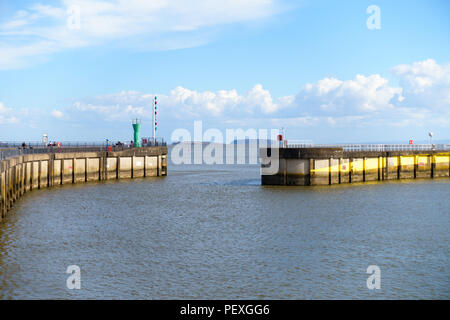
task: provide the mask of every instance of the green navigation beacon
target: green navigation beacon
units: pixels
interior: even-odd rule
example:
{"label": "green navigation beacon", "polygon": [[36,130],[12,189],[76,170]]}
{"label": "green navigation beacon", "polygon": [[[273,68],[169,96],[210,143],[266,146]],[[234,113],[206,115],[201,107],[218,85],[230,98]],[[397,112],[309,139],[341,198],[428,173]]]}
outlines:
{"label": "green navigation beacon", "polygon": [[137,119],[134,119],[132,123],[133,128],[134,132],[134,147],[141,147],[140,131],[141,125],[141,120]]}

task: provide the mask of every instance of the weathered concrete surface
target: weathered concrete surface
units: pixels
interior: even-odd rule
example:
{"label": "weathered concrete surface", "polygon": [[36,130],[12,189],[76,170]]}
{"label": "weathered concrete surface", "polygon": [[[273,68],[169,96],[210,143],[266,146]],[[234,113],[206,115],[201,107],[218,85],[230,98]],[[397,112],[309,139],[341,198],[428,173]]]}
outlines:
{"label": "weathered concrete surface", "polygon": [[132,176],[133,178],[140,177],[144,177],[145,159],[145,157],[141,156],[134,156],[132,159]]}
{"label": "weathered concrete surface", "polygon": [[367,158],[366,156],[364,159],[364,173],[363,171],[364,177],[364,181],[372,181],[379,180],[379,169],[381,165],[379,162],[381,157]]}
{"label": "weathered concrete surface", "polygon": [[146,156],[145,159],[145,175],[148,176],[157,176],[158,174],[158,156]]}
{"label": "weathered concrete surface", "polygon": [[432,162],[434,164],[433,173],[433,177],[449,177],[450,173],[450,165],[448,160],[446,156],[444,155],[434,155],[434,158]]}
{"label": "weathered concrete surface", "polygon": [[74,159],[63,159],[62,162],[62,184],[74,183],[73,176],[73,171]]}
{"label": "weathered concrete surface", "polygon": [[154,176],[167,176],[167,147],[145,147],[113,152],[73,152],[50,154],[32,154],[19,156],[0,161],[0,221],[3,220],[15,201],[26,192],[36,189],[50,187],[54,185],[113,179]]}
{"label": "weathered concrete surface", "polygon": [[86,180],[86,159],[84,158],[80,159],[75,158],[74,160],[73,158],[73,175],[74,183],[87,181]]}
{"label": "weathered concrete surface", "polygon": [[119,179],[128,178],[132,178],[132,157],[123,156],[118,158],[119,168]]}
{"label": "weathered concrete surface", "polygon": [[309,172],[310,168],[309,167],[310,164],[308,159],[286,159],[282,165],[286,169],[286,173],[285,177],[287,185],[308,185],[310,177]]}
{"label": "weathered concrete surface", "polygon": [[310,173],[310,184],[313,185],[327,185],[331,182],[329,182],[330,178],[330,170],[329,159],[316,159],[311,162]]}
{"label": "weathered concrete surface", "polygon": [[39,186],[39,174],[40,162],[38,161],[34,161],[33,163],[32,161],[31,176],[32,181],[31,184],[31,189],[37,189]]}
{"label": "weathered concrete surface", "polygon": [[352,159],[354,160],[350,159],[350,168],[351,166],[350,173],[350,182],[360,182],[364,181],[364,158],[354,158]]}
{"label": "weathered concrete surface", "polygon": [[414,169],[415,157],[413,156],[400,156],[400,166],[399,170],[400,174],[400,179],[410,179],[414,178]]}
{"label": "weathered concrete surface", "polygon": [[109,157],[107,158],[106,167],[106,179],[118,179],[117,170],[118,172],[117,167],[118,162],[117,157]]}
{"label": "weathered concrete surface", "polygon": [[398,156],[390,156],[386,158],[386,173],[385,180],[394,179],[399,179],[399,161],[400,157]]}
{"label": "weathered concrete surface", "polygon": [[431,172],[431,166],[432,168],[431,161],[431,157],[427,156],[416,156],[415,162],[416,174],[416,178],[430,178],[432,177]]}
{"label": "weathered concrete surface", "polygon": [[325,185],[371,181],[378,181],[396,179],[404,179],[446,177],[450,177],[450,151],[392,151],[388,152],[366,151],[344,151],[340,148],[284,148],[278,149],[278,171],[269,173],[265,167],[267,163],[276,162],[275,159],[271,159],[272,153],[276,154],[273,148],[261,148],[260,153],[262,168],[261,180],[263,185]]}
{"label": "weathered concrete surface", "polygon": [[100,164],[101,158],[86,158],[86,181],[95,181],[100,180]]}

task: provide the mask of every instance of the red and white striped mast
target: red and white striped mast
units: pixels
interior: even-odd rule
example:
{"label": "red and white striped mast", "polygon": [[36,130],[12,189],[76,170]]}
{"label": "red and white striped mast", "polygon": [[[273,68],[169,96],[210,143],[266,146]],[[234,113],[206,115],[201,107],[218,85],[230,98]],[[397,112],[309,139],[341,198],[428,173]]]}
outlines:
{"label": "red and white striped mast", "polygon": [[157,121],[157,97],[155,96],[153,100],[153,127],[152,125],[153,131],[153,136],[152,134],[153,143],[156,144],[156,139]]}

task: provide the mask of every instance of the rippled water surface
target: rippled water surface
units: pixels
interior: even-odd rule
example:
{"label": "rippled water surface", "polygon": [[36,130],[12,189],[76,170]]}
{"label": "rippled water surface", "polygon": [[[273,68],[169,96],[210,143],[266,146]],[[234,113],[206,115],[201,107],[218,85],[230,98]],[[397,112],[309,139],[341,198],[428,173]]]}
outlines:
{"label": "rippled water surface", "polygon": [[[264,187],[260,185],[258,165],[188,166],[170,166],[168,177],[104,182],[65,186],[28,193],[17,203],[7,219],[0,224],[0,298],[109,298],[132,299],[201,298],[208,299],[249,298],[299,299],[310,298],[428,298],[449,299],[449,235],[450,179],[443,179],[359,184],[344,186],[306,187]],[[66,267],[77,264],[81,269],[81,290],[67,290],[66,285]],[[366,269],[370,265],[378,265],[381,270],[381,290],[368,290]]]}

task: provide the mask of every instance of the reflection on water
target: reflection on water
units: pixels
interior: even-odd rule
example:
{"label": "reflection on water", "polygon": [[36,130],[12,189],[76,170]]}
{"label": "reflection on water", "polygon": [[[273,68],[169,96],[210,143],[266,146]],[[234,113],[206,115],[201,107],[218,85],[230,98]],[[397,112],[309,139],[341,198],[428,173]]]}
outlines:
{"label": "reflection on water", "polygon": [[[449,179],[391,182],[319,187],[264,187],[260,185],[258,165],[178,166],[170,165],[168,177],[91,183],[34,191],[20,200],[0,227],[0,298],[118,298],[129,299],[202,298],[206,299],[249,298],[301,299],[308,298],[450,298],[449,289]],[[81,290],[67,290],[66,285],[66,267],[75,264],[81,267]],[[378,291],[368,290],[366,286],[368,265],[377,265],[381,268],[382,288]]]}

